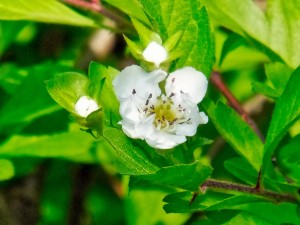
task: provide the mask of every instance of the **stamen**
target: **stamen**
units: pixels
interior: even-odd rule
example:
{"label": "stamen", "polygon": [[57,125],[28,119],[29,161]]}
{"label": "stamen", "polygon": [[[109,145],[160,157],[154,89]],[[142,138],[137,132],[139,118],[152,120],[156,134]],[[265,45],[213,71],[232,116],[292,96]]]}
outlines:
{"label": "stamen", "polygon": [[175,93],[171,93],[169,97],[171,98],[171,97],[175,96]]}

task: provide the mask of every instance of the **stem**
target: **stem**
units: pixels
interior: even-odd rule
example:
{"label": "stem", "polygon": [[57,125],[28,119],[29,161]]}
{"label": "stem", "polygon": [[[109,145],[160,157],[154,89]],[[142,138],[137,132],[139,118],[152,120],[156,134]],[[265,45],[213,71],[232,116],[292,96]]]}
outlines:
{"label": "stem", "polygon": [[[249,125],[261,140],[264,144],[265,139],[258,127],[254,121],[247,113],[243,108],[239,102],[227,87],[221,77],[219,72],[214,71],[212,74],[210,79],[212,83],[224,96],[227,100],[229,105],[238,113],[240,114],[243,120],[249,124]],[[261,169],[260,169],[257,180],[257,183],[255,189],[260,192],[261,186]]]}
{"label": "stem", "polygon": [[240,114],[244,121],[248,123],[250,127],[251,127],[261,140],[263,143],[265,139],[261,132],[254,121],[252,119],[243,108],[239,102],[233,95],[229,89],[227,87],[223,81],[219,73],[219,72],[214,71],[212,74],[210,79],[212,83],[224,96],[227,100],[229,105],[238,113]]}
{"label": "stem", "polygon": [[233,183],[222,181],[218,181],[213,179],[209,179],[200,187],[202,188],[219,189],[228,190],[246,193],[253,194],[269,198],[277,202],[288,202],[297,203],[298,201],[295,197],[289,194],[280,194],[272,191],[266,190],[259,190],[255,187]]}
{"label": "stem", "polygon": [[89,2],[90,1],[80,0],[61,0],[64,2],[70,5],[84,9],[91,11],[95,13],[99,13],[114,21],[115,21],[119,28],[128,27],[131,29],[132,27],[132,25],[126,20],[122,17],[116,14],[111,11],[109,11],[102,6],[100,0],[92,0]]}

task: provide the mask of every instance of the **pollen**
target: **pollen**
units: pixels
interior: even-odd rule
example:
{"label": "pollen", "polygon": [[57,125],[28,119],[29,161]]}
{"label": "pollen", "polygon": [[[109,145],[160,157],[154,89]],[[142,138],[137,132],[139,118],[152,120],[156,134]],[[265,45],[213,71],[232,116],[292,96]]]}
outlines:
{"label": "pollen", "polygon": [[173,125],[176,120],[178,120],[178,118],[176,116],[176,109],[175,109],[173,101],[169,98],[163,98],[165,99],[160,98],[159,97],[155,105],[154,104],[152,108],[150,108],[150,113],[155,114],[155,117],[154,124],[157,128],[161,129],[168,128],[168,127]]}

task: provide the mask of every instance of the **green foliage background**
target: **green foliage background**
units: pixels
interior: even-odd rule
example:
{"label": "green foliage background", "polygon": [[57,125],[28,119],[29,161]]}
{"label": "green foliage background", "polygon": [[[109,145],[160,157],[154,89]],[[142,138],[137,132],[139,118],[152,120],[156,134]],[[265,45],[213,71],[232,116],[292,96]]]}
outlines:
{"label": "green foliage background", "polygon": [[[81,225],[104,224],[156,225],[165,224],[300,224],[299,212],[300,164],[300,124],[298,120],[300,111],[300,44],[300,0],[270,0],[264,1],[238,0],[106,0],[101,3],[103,8],[98,12],[55,0],[41,1],[1,0],[0,5],[0,216],[0,222],[6,225],[28,224],[55,225],[60,224]],[[257,124],[266,140],[261,139],[243,117],[230,107],[221,92],[210,83],[206,97],[199,107],[205,111],[210,119],[207,125],[199,127],[197,134],[185,143],[171,150],[158,151],[149,147],[142,141],[129,139],[117,124],[120,119],[117,102],[111,83],[120,70],[132,62],[151,68],[141,57],[141,53],[152,38],[158,39],[169,52],[169,60],[162,66],[170,71],[191,65],[212,80],[212,71],[218,71],[229,89]],[[108,30],[115,36],[116,44],[105,57],[96,56],[90,49],[91,36],[98,30]],[[102,111],[97,111],[84,120],[74,117],[74,102],[84,93],[92,97],[103,107]],[[259,179],[261,188],[258,192],[246,192],[232,188],[230,184],[246,185],[253,190]],[[229,186],[219,188],[206,185],[211,180],[226,181]]]}

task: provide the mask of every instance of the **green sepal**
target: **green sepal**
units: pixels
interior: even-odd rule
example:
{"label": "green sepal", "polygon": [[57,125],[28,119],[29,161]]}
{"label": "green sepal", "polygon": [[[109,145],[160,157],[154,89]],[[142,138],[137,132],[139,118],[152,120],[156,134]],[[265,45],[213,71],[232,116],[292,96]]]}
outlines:
{"label": "green sepal", "polygon": [[46,81],[45,80],[47,89],[52,98],[60,105],[68,111],[72,113],[72,114],[76,114],[75,110],[74,109],[75,104],[80,97],[82,96],[86,96],[87,94],[88,84],[89,82],[87,77],[79,73],[73,72],[65,72],[63,73],[57,74],[51,79]]}

